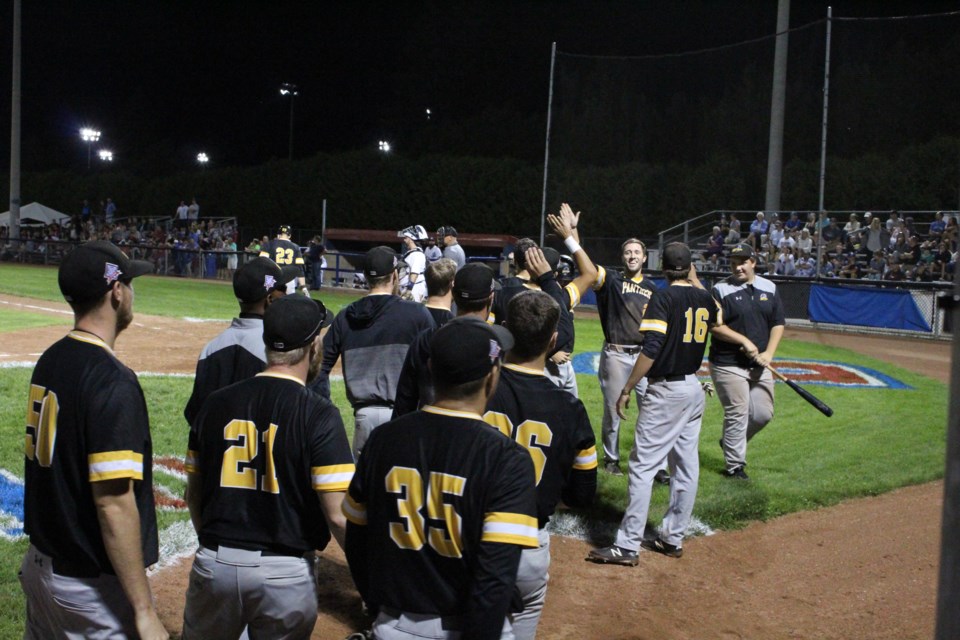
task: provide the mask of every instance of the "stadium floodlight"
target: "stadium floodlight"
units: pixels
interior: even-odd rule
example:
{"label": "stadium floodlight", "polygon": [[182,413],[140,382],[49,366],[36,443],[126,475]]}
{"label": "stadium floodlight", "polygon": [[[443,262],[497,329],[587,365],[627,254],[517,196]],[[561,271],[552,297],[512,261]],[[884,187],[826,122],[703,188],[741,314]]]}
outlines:
{"label": "stadium floodlight", "polygon": [[113,157],[113,152],[109,150],[105,149],[101,149],[98,153],[100,160],[106,162],[112,162],[114,158]]}
{"label": "stadium floodlight", "polygon": [[209,160],[209,156],[204,152],[198,153],[196,158],[197,162],[202,166],[200,167],[205,167]]}
{"label": "stadium floodlight", "polygon": [[82,140],[87,143],[88,149],[88,157],[87,168],[90,169],[91,164],[92,144],[100,139],[101,135],[100,131],[89,127],[85,127],[80,129],[79,133]]}
{"label": "stadium floodlight", "polygon": [[378,147],[381,152],[385,153],[389,153],[391,150],[391,146],[389,142],[381,139],[378,143]]}
{"label": "stadium floodlight", "polygon": [[289,135],[288,156],[291,161],[293,157],[294,117],[294,98],[299,95],[299,91],[297,85],[290,83],[282,83],[279,91],[282,96],[289,96],[290,102],[289,131]]}
{"label": "stadium floodlight", "polygon": [[425,111],[427,120],[430,120],[432,115],[432,112],[430,108],[426,108]]}

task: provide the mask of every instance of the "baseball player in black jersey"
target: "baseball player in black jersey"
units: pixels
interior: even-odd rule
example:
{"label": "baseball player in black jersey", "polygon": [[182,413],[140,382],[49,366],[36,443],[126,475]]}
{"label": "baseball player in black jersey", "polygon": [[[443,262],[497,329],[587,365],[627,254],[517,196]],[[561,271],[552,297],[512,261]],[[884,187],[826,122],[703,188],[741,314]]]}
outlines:
{"label": "baseball player in black jersey", "polygon": [[592,503],[597,486],[597,458],[594,434],[584,405],[573,395],[559,388],[544,375],[546,355],[554,346],[560,307],[551,297],[542,292],[528,291],[515,296],[510,303],[507,325],[515,340],[514,346],[507,354],[496,392],[488,403],[483,419],[527,449],[534,463],[537,483],[537,508],[540,546],[536,549],[524,549],[517,575],[517,587],[523,599],[524,609],[513,616],[513,632],[517,640],[534,639],[546,596],[550,554],[549,549],[550,537],[545,527],[560,502],[571,507],[586,507]]}
{"label": "baseball player in black jersey", "polygon": [[424,305],[433,318],[438,328],[454,317],[452,310],[453,294],[452,290],[457,268],[456,264],[452,259],[440,258],[427,264],[424,276],[427,290],[427,296],[424,301]]}
{"label": "baseball player in black jersey", "polygon": [[[514,261],[516,269],[516,276],[504,278],[500,283],[500,289],[495,292],[493,304],[490,314],[490,323],[504,325],[507,319],[509,302],[512,297],[526,290],[542,290],[555,299],[561,307],[561,315],[558,327],[558,345],[550,355],[566,346],[571,349],[574,337],[573,320],[561,288],[556,279],[555,269],[559,260],[559,253],[554,249],[541,250],[534,241],[528,238],[523,238],[518,241],[514,254]],[[555,260],[552,266],[544,254],[549,252]]]}
{"label": "baseball player in black jersey", "polygon": [[342,546],[345,523],[339,508],[355,467],[338,409],[329,401],[307,390],[304,383],[318,372],[321,347],[319,334],[326,312],[320,304],[304,296],[287,296],[272,304],[265,314],[263,335],[267,356],[266,371],[211,394],[191,428],[185,468],[188,474],[187,501],[200,544],[195,557],[184,612],[183,639],[238,638],[246,626],[251,638],[309,638],[317,616],[317,595],[313,572],[314,550],[324,550],[332,534]]}
{"label": "baseball player in black jersey", "polygon": [[309,295],[306,285],[305,274],[305,263],[300,247],[290,240],[291,228],[287,225],[281,225],[276,237],[261,248],[259,256],[269,258],[282,267],[296,267],[296,269],[289,269],[283,274],[291,280],[284,280],[284,284],[290,285],[296,279],[296,284],[288,287],[287,293],[293,293],[296,287],[300,288],[305,295]]}
{"label": "baseball player in black jersey", "polygon": [[507,618],[522,548],[538,547],[534,466],[526,450],[482,421],[481,415],[496,388],[501,368],[500,355],[513,342],[507,330],[478,321],[454,319],[439,329],[433,339],[431,364],[436,392],[435,403],[377,428],[361,453],[343,508],[347,519],[346,554],[352,575],[363,599],[377,615],[372,627],[375,639],[456,638],[471,640],[512,637]]}
{"label": "baseball player in black jersey", "polygon": [[267,306],[286,291],[282,281],[282,269],[273,261],[264,257],[258,257],[244,264],[234,274],[233,289],[240,306],[240,315],[232,321],[229,327],[204,346],[197,364],[193,390],[183,413],[188,423],[192,423],[206,398],[214,391],[255,375],[264,369],[266,361],[265,347],[262,339],[263,315]]}
{"label": "baseball player in black jersey", "polygon": [[[598,367],[598,377],[604,401],[601,435],[604,453],[604,470],[615,475],[622,475],[619,464],[619,432],[620,420],[616,408],[620,393],[636,362],[641,349],[644,334],[640,330],[641,321],[656,285],[642,275],[642,267],[645,260],[645,246],[639,239],[631,238],[622,243],[621,252],[623,271],[609,271],[602,267],[598,268],[598,277],[594,286],[604,339]],[[635,389],[638,408],[645,392],[647,381],[641,377]]]}
{"label": "baseball player in black jersey", "polygon": [[[639,547],[674,557],[682,556],[682,542],[692,514],[699,480],[698,442],[704,405],[704,392],[696,376],[703,359],[707,335],[711,328],[722,323],[722,315],[711,295],[700,286],[691,265],[690,251],[684,243],[671,243],[664,248],[661,267],[670,286],[654,292],[640,326],[644,336],[641,352],[626,384],[622,389],[617,409],[621,418],[638,381],[645,376],[649,383],[643,399],[628,471],[628,504],[613,545],[591,551],[587,559],[602,563],[637,565]],[[654,475],[666,458],[671,471],[670,501],[657,538],[644,539]]]}
{"label": "baseball player in black jersey", "polygon": [[724,410],[722,447],[724,452],[726,477],[748,479],[745,471],[747,443],[774,417],[774,379],[766,365],[772,361],[784,330],[785,321],[782,303],[774,283],[755,274],[755,261],[753,249],[749,244],[741,244],[731,250],[730,258],[732,275],[714,286],[712,294],[721,306],[725,324],[750,340],[758,355],[749,359],[737,344],[722,339],[712,340],[709,356],[712,378]]}
{"label": "baseball player in black jersey", "polygon": [[[432,378],[428,364],[431,353],[431,341],[437,329],[431,328],[421,332],[411,344],[406,356],[398,382],[392,417],[396,418],[416,410],[433,402],[434,396]],[[457,317],[470,317],[486,322],[488,317],[495,289],[495,279],[493,271],[483,263],[475,262],[465,266],[454,275],[453,293],[457,303]],[[447,259],[442,259],[438,262],[453,262]]]}
{"label": "baseball player in black jersey", "polygon": [[[570,314],[570,324],[571,338],[547,359],[545,371],[546,375],[560,388],[578,397],[578,386],[571,358],[575,344],[575,330],[572,322],[574,309],[580,302],[582,296],[595,282],[599,272],[579,243],[579,235],[576,229],[580,216],[580,212],[575,213],[567,203],[562,203],[559,214],[548,214],[547,220],[556,235],[563,241],[566,248],[572,255],[579,273],[568,282],[561,284],[561,291],[566,308]],[[558,268],[554,268],[560,285],[560,274]]]}
{"label": "baseball player in black jersey", "polygon": [[42,354],[32,375],[26,415],[24,525],[31,542],[21,567],[20,581],[27,600],[24,638],[135,637],[153,639],[169,637],[156,614],[144,568],[158,560],[158,536],[152,484],[152,447],[146,403],[136,374],[120,362],[112,351],[117,337],[133,320],[133,278],[153,272],[150,262],[130,260],[114,245],[102,240],[78,246],[62,260],[58,277],[60,290],[74,311],[74,330]]}
{"label": "baseball player in black jersey", "polygon": [[311,388],[329,398],[329,372],[341,357],[346,395],[354,410],[355,426],[353,449],[356,458],[372,430],[391,418],[398,380],[409,346],[421,331],[435,326],[429,313],[422,305],[399,298],[399,268],[402,263],[394,250],[384,245],[370,249],[365,258],[364,272],[370,285],[369,294],[345,307],[337,316],[323,341],[323,363],[320,375]]}

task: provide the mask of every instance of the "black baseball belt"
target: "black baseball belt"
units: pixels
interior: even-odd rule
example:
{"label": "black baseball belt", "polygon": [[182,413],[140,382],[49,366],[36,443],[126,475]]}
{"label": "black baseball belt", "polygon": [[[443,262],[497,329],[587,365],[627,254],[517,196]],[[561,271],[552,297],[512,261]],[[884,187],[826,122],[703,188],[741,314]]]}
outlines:
{"label": "black baseball belt", "polygon": [[642,348],[640,345],[623,345],[610,343],[606,343],[604,348],[619,353],[630,355],[634,355],[639,354]]}
{"label": "black baseball belt", "polygon": [[663,382],[677,382],[686,380],[686,375],[670,375],[668,376],[664,376],[658,377],[648,378],[648,383],[651,384]]}

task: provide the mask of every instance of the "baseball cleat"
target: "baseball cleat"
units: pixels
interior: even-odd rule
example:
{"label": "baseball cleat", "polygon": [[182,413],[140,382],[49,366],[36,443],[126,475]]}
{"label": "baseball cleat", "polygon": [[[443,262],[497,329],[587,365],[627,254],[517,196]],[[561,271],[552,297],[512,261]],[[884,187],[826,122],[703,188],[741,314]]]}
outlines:
{"label": "baseball cleat", "polygon": [[624,476],[619,466],[619,463],[615,461],[607,461],[604,466],[604,471],[609,474],[615,476]]}
{"label": "baseball cleat", "polygon": [[641,543],[641,548],[659,553],[670,557],[679,558],[682,556],[683,552],[682,547],[669,544],[658,537],[652,540],[643,540]]}
{"label": "baseball cleat", "polygon": [[656,474],[654,478],[654,482],[658,484],[666,485],[670,484],[671,477],[668,471],[661,469]]}
{"label": "baseball cleat", "polygon": [[724,472],[726,477],[729,478],[744,480],[748,480],[749,476],[746,474],[743,466],[739,466],[732,469]]}
{"label": "baseball cleat", "polygon": [[591,550],[586,559],[590,561],[602,564],[614,564],[628,566],[636,566],[639,561],[637,551],[633,551],[614,545],[602,548]]}

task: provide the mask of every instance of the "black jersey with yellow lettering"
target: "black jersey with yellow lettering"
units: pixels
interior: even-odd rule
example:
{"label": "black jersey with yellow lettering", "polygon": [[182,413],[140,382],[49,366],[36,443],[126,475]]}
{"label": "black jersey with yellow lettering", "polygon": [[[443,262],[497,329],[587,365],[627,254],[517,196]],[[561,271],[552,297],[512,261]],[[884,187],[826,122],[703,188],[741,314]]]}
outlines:
{"label": "black jersey with yellow lettering", "polygon": [[373,607],[384,606],[410,613],[463,617],[465,625],[493,626],[498,638],[503,619],[498,612],[506,613],[522,547],[538,547],[534,472],[530,457],[521,447],[485,423],[478,414],[446,410],[431,405],[380,426],[371,435],[358,460],[356,472],[342,508],[348,520],[347,556],[353,576],[364,600]]}
{"label": "black jersey with yellow lettering", "polygon": [[301,271],[305,266],[305,262],[303,258],[301,249],[294,243],[286,239],[274,238],[265,246],[261,248],[260,257],[267,257],[274,261],[277,265],[284,266],[295,265],[301,267]]}
{"label": "black jersey with yellow lettering", "polygon": [[495,394],[488,403],[483,419],[528,450],[534,464],[537,481],[537,501],[539,526],[544,527],[561,500],[570,507],[585,507],[592,503],[597,485],[597,458],[594,434],[584,404],[573,395],[559,388],[540,371],[505,363]]}
{"label": "black jersey with yellow lettering", "polygon": [[311,392],[296,378],[266,372],[215,392],[209,396],[191,428],[185,471],[200,475],[202,524],[198,536],[204,546],[224,545],[238,548],[296,554],[325,547],[331,536],[315,492],[345,491],[354,471],[352,456],[339,411],[331,402]]}
{"label": "black jersey with yellow lettering", "polygon": [[25,445],[25,530],[34,546],[54,559],[68,562],[82,573],[115,573],[106,552],[91,490],[91,483],[119,479],[131,479],[140,519],[140,537],[145,566],[158,560],[158,536],[152,482],[152,447],[146,403],[135,373],[117,359],[107,344],[89,333],[73,331],[48,349],[40,358],[32,375],[29,396]]}
{"label": "black jersey with yellow lettering", "polygon": [[625,278],[622,272],[598,267],[598,276],[594,287],[596,294],[597,306],[605,341],[610,344],[627,345],[641,344],[642,338],[639,328],[648,304],[657,286],[639,272],[634,278]]}
{"label": "black jersey with yellow lettering", "polygon": [[688,285],[674,284],[654,292],[640,326],[640,331],[644,333],[642,353],[655,361],[647,375],[648,379],[666,376],[686,375],[696,373],[701,366],[706,345],[707,335],[711,327],[722,323],[722,317],[717,304],[708,291]]}

